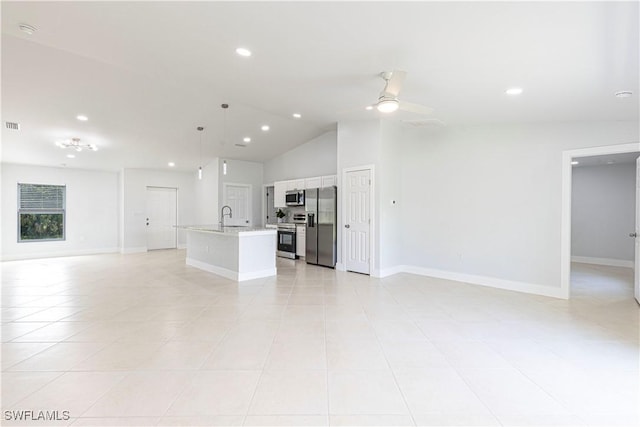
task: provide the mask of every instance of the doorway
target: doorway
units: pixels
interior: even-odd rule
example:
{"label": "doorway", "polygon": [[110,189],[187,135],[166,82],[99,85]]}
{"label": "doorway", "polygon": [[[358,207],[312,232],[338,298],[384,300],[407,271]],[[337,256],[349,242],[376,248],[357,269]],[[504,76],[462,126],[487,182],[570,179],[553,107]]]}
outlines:
{"label": "doorway", "polygon": [[223,206],[226,205],[232,208],[232,217],[225,217],[224,221],[225,225],[234,226],[252,226],[252,203],[251,205],[252,186],[248,184],[240,184],[224,183],[223,190]]}
{"label": "doorway", "polygon": [[344,192],[343,229],[343,255],[345,270],[365,274],[371,274],[373,261],[372,214],[372,200],[373,166],[358,168],[350,168],[343,171]]}
{"label": "doorway", "polygon": [[147,187],[146,196],[146,230],[147,250],[173,249],[177,248],[177,188],[153,187]]}
{"label": "doorway", "polygon": [[[606,164],[608,159],[612,160],[609,164],[615,163],[615,160],[632,163],[635,168],[634,174],[630,176],[630,180],[627,191],[627,197],[635,196],[636,200],[635,205],[629,204],[629,218],[623,234],[619,229],[615,231],[615,237],[619,243],[621,238],[627,239],[635,238],[635,242],[630,246],[635,246],[635,252],[633,264],[627,266],[633,266],[635,271],[635,277],[632,285],[635,289],[635,297],[640,304],[640,286],[638,278],[639,272],[637,231],[640,224],[638,202],[640,187],[638,175],[640,171],[640,164],[636,159],[640,154],[640,143],[617,145],[565,151],[563,155],[562,184],[562,211],[561,234],[561,287],[562,295],[568,299],[571,295],[572,265],[572,215],[572,199],[574,195],[573,190],[573,169],[579,165],[584,166],[602,163]],[[606,262],[607,259],[594,256],[590,258],[593,264]],[[573,258],[577,261],[589,261],[589,257],[584,257]],[[577,237],[573,236],[576,247],[582,244]],[[580,204],[576,204],[575,209],[580,208]],[[588,214],[593,217],[593,212]]]}
{"label": "doorway", "polygon": [[277,218],[275,214],[274,197],[274,185],[264,186],[264,204],[263,219],[265,225],[270,224],[277,224]]}

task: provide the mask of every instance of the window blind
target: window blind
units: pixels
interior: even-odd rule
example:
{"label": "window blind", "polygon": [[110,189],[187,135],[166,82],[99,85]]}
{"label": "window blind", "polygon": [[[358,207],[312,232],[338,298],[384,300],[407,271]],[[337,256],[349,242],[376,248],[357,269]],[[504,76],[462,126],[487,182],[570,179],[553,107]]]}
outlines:
{"label": "window blind", "polygon": [[19,209],[22,211],[60,211],[65,209],[65,186],[30,184],[25,184],[19,183]]}

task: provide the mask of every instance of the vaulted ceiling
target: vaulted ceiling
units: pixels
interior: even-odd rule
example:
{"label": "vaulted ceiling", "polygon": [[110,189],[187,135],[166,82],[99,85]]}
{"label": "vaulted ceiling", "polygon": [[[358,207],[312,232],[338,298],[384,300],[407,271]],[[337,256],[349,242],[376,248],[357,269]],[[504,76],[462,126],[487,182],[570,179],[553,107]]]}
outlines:
{"label": "vaulted ceiling", "polygon": [[[338,121],[380,118],[380,113],[363,109],[376,101],[384,85],[379,72],[397,69],[408,71],[399,99],[433,107],[430,117],[401,112],[383,118],[397,121],[437,119],[446,125],[565,121],[638,120],[638,14],[638,2],[17,2],[2,1],[2,120],[20,123],[21,131],[2,130],[2,160],[8,162],[116,170],[123,167],[166,168],[169,161],[176,162],[176,169],[188,170],[215,156],[264,162],[335,127]],[[99,152],[78,152],[72,160],[54,142],[75,137],[99,147]],[[505,95],[506,88],[520,86],[524,93],[513,97]],[[250,58],[235,54],[237,46],[252,50]],[[23,22],[38,29],[30,35],[18,28]],[[616,98],[615,91],[633,91],[632,98]],[[238,147],[246,136],[252,139],[245,147]],[[88,116],[89,121],[77,121],[79,113]],[[271,128],[266,133],[259,128],[266,123]],[[226,111],[219,106],[224,103],[231,105]]]}

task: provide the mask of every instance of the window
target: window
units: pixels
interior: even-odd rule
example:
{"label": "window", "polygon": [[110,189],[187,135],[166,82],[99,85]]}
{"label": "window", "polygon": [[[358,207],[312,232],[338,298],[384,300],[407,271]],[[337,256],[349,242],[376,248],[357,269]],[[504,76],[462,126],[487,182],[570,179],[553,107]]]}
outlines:
{"label": "window", "polygon": [[18,242],[65,240],[65,202],[66,190],[65,186],[31,184],[18,183]]}

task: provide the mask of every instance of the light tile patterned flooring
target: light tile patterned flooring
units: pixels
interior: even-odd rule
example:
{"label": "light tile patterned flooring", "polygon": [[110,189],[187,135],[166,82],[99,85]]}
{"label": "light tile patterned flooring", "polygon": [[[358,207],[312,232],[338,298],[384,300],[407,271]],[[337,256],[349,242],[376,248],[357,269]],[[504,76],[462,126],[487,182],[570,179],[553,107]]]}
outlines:
{"label": "light tile patterned flooring", "polygon": [[572,300],[566,301],[403,274],[381,280],[278,259],[278,277],[238,284],[184,265],[185,251],[161,251],[144,254],[88,256],[2,263],[2,416],[4,425],[29,424],[6,420],[8,411],[69,411],[69,421],[30,423],[34,425],[429,425],[639,425],[639,308],[632,296],[632,270],[574,264]]}

